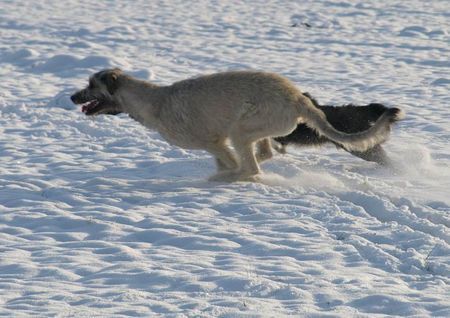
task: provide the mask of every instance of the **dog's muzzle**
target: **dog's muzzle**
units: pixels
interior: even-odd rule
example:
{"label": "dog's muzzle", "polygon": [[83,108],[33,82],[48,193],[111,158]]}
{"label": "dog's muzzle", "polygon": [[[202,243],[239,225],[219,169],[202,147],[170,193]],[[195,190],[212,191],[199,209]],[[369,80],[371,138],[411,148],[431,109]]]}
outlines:
{"label": "dog's muzzle", "polygon": [[86,98],[86,95],[84,91],[79,91],[71,96],[70,98],[74,104],[81,105],[81,110],[84,114],[89,116],[92,115],[103,114],[112,115],[116,115],[122,113],[114,102],[103,99],[91,98]]}
{"label": "dog's muzzle", "polygon": [[80,91],[72,95],[70,98],[74,104],[82,104],[87,102],[90,101],[83,97],[83,92]]}

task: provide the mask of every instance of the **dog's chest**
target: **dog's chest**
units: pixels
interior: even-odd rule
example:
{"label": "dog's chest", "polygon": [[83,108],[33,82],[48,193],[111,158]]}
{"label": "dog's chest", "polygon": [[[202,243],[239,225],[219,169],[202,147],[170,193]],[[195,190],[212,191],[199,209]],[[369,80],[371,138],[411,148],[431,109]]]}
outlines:
{"label": "dog's chest", "polygon": [[[150,120],[144,116],[138,114],[134,114],[129,116],[147,128],[152,130],[156,130],[161,136],[165,140],[170,144],[180,147],[187,148],[196,148],[192,144],[192,139],[189,134],[184,131],[178,126],[167,126],[159,122],[155,122]],[[167,129],[170,127],[171,129]]]}
{"label": "dog's chest", "polygon": [[189,134],[184,133],[179,131],[169,131],[165,129],[159,129],[158,131],[163,139],[166,140],[169,144],[183,148],[190,149],[194,149],[203,148],[198,145],[198,141]]}

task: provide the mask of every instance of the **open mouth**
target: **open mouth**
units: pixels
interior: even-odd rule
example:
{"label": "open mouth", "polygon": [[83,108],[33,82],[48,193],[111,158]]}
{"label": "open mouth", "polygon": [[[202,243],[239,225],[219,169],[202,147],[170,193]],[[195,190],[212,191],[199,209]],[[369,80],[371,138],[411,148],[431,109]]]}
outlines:
{"label": "open mouth", "polygon": [[81,104],[81,110],[84,114],[88,116],[95,115],[103,114],[112,115],[116,115],[121,113],[121,111],[117,110],[117,107],[112,106],[115,105],[104,101],[96,99],[95,99],[88,102]]}
{"label": "open mouth", "polygon": [[90,101],[81,105],[82,107],[81,111],[87,115],[93,115],[101,111],[100,102],[97,100],[93,100],[91,101]]}

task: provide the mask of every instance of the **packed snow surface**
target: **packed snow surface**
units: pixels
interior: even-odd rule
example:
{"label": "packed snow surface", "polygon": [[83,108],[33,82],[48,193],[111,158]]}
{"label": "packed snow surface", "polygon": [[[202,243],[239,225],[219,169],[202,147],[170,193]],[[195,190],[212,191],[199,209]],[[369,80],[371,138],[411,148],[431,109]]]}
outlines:
{"label": "packed snow surface", "polygon": [[[274,1],[170,0],[164,1],[0,0],[0,316],[11,317],[367,317],[401,316],[416,317],[450,317],[450,151],[449,144],[450,58],[450,2],[438,0],[384,1]],[[176,148],[125,115],[88,118],[70,100],[70,94],[86,85],[88,76],[99,70],[118,66],[130,74],[163,85],[197,75],[227,70],[256,69],[281,73],[325,104],[378,102],[403,109],[407,117],[395,127],[385,149],[396,162],[395,169],[380,168],[333,147],[306,149],[289,148],[288,155],[278,155],[264,165],[263,183],[213,183],[206,180],[215,170],[210,154]]]}

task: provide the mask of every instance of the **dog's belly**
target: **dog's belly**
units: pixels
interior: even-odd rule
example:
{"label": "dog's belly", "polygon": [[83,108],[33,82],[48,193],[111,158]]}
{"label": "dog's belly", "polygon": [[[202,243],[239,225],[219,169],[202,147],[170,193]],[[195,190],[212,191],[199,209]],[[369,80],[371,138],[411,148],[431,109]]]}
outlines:
{"label": "dog's belly", "polygon": [[159,132],[163,139],[167,141],[169,144],[186,149],[203,149],[207,148],[207,145],[211,142],[210,140],[214,139],[213,137],[209,138],[205,138],[205,136],[199,137],[185,132],[177,131],[177,132],[161,130]]}
{"label": "dog's belly", "polygon": [[232,123],[224,116],[219,118],[211,114],[208,116],[199,116],[195,109],[187,112],[177,112],[177,116],[173,116],[174,112],[163,112],[160,118],[160,122],[156,128],[156,129],[165,140],[172,145],[188,149],[206,149],[220,140],[228,136]]}

